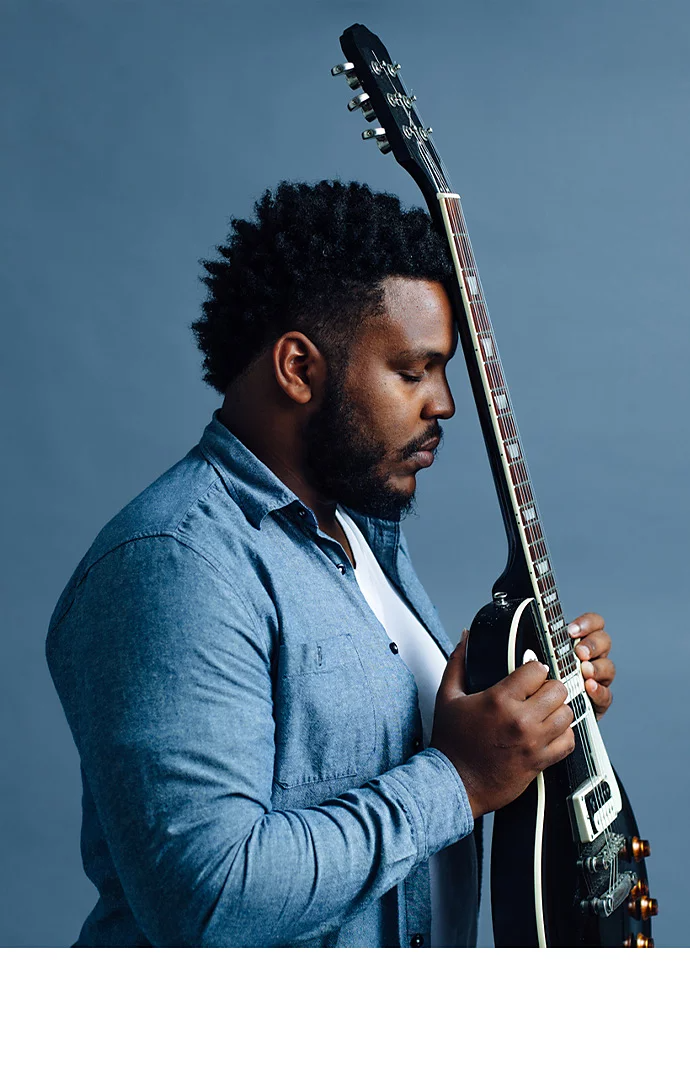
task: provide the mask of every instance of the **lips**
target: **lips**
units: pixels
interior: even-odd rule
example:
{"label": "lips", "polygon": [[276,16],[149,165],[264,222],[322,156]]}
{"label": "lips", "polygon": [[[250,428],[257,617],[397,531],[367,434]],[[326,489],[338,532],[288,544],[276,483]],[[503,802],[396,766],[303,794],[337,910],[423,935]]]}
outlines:
{"label": "lips", "polygon": [[440,437],[434,437],[429,441],[420,446],[416,452],[411,455],[409,461],[413,461],[418,464],[420,468],[431,466],[434,460],[434,456],[433,452],[440,442]]}

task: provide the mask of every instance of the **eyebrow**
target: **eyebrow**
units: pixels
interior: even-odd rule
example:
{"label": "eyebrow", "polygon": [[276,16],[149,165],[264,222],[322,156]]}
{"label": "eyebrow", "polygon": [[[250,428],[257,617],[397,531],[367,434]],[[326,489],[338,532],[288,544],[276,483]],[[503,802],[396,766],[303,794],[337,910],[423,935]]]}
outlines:
{"label": "eyebrow", "polygon": [[402,349],[396,353],[396,357],[403,359],[408,362],[415,362],[422,359],[433,360],[440,360],[448,362],[454,357],[457,349],[457,343],[449,355],[439,352],[426,349]]}

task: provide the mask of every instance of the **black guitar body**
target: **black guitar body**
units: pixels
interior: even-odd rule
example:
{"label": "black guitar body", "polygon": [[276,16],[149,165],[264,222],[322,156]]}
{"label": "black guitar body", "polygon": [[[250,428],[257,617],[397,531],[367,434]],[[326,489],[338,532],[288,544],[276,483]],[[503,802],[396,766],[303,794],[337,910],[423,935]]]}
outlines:
{"label": "black guitar body", "polygon": [[[593,913],[587,898],[603,896],[611,882],[612,868],[590,873],[586,881],[580,864],[595,853],[600,843],[581,845],[576,836],[568,800],[577,779],[569,758],[543,773],[543,820],[540,827],[538,781],[533,782],[519,798],[494,814],[491,856],[491,893],[494,940],[497,947],[613,947],[651,945],[651,921],[641,913],[641,899],[647,895],[647,874],[643,852],[632,843],[640,837],[634,815],[618,777],[623,807],[609,829],[610,837],[621,836],[624,840],[615,860],[616,874],[633,873],[636,886],[609,916]],[[545,660],[531,599],[503,599],[485,606],[472,622],[467,650],[467,691],[481,691],[496,683],[533,654]]]}

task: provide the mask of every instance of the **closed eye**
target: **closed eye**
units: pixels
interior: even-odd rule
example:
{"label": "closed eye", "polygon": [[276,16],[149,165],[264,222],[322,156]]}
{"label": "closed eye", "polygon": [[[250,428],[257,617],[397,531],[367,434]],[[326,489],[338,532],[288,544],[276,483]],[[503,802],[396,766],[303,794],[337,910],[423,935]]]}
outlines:
{"label": "closed eye", "polygon": [[409,381],[413,381],[417,382],[422,380],[422,376],[417,376],[401,372],[400,371],[400,376],[404,379]]}

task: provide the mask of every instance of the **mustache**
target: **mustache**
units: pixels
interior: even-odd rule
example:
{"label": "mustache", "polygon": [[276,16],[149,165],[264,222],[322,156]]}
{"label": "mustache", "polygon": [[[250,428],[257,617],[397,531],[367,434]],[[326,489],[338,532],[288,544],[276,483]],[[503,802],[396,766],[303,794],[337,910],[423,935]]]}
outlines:
{"label": "mustache", "polygon": [[423,438],[416,440],[409,444],[403,449],[402,458],[408,458],[417,452],[425,449],[429,443],[434,442],[438,439],[438,445],[439,447],[443,439],[443,430],[439,425],[433,432],[425,434]]}

